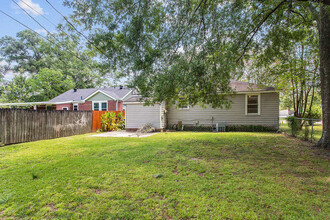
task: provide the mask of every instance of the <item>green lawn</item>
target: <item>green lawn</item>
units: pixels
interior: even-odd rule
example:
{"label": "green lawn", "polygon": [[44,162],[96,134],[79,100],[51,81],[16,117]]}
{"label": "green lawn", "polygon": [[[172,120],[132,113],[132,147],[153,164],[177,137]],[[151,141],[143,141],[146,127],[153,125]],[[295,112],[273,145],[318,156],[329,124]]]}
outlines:
{"label": "green lawn", "polygon": [[329,176],[329,159],[323,150],[311,148],[308,143],[292,138],[288,138],[280,134],[264,133],[210,133],[176,132],[174,133],[163,133],[147,138],[98,138],[85,135],[8,146],[0,148],[0,218],[14,218],[43,219],[47,218],[118,219],[165,219],[211,218],[234,219],[330,219]]}

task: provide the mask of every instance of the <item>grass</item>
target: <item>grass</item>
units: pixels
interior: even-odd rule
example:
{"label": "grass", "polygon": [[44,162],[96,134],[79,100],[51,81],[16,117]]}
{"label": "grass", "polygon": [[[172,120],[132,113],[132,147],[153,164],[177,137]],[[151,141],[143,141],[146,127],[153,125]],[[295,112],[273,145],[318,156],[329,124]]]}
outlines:
{"label": "grass", "polygon": [[[316,142],[321,138],[322,134],[322,125],[318,124],[313,126],[313,141]],[[291,135],[291,130],[288,125],[287,123],[282,123],[284,124],[280,124],[280,129],[281,131],[286,133],[290,135]],[[305,127],[303,127],[301,131],[298,132],[297,137],[301,139],[305,139],[304,138]],[[309,132],[311,132],[312,127],[310,125],[309,128]],[[309,141],[310,139],[310,133],[309,134]]]}
{"label": "grass", "polygon": [[286,137],[280,134],[266,133],[210,133],[174,132],[158,134],[147,138],[100,138],[83,135],[14,145],[0,148],[0,218],[46,219],[44,218],[96,219],[187,219],[191,218],[242,219],[330,219],[329,198],[329,161],[324,150],[311,148],[308,142]]}

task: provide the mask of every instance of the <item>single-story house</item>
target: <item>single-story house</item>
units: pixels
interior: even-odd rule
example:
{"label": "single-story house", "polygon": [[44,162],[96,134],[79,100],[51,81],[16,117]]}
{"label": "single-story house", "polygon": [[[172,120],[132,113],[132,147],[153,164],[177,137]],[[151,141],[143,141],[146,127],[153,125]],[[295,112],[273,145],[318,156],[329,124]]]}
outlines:
{"label": "single-story house", "polygon": [[152,106],[145,106],[143,102],[140,101],[140,96],[131,94],[127,96],[124,102],[126,109],[125,115],[126,119],[126,130],[136,130],[147,123],[151,123],[155,128],[161,130],[167,128],[172,128],[180,123],[184,126],[214,126],[217,124],[222,126],[239,125],[258,125],[274,129],[278,129],[279,125],[279,93],[272,87],[259,88],[257,85],[239,81],[231,81],[230,85],[235,92],[233,96],[227,96],[232,102],[230,109],[213,108],[208,106],[204,108],[198,105],[196,106],[185,106],[179,109],[176,105],[168,106],[164,103],[156,104]]}
{"label": "single-story house", "polygon": [[279,93],[272,87],[268,87],[260,88],[254,84],[238,81],[231,81],[230,85],[235,93],[228,97],[232,102],[230,109],[213,108],[209,106],[205,108],[198,105],[194,106],[186,106],[179,108],[175,105],[168,106],[166,103],[159,103],[152,106],[146,106],[139,95],[134,94],[132,89],[124,88],[123,86],[86,89],[72,89],[48,101],[44,102],[16,103],[0,103],[0,106],[30,106],[34,109],[46,109],[61,110],[84,111],[120,111],[125,110],[125,116],[126,130],[136,130],[148,123],[152,124],[156,129],[161,130],[168,128],[170,129],[180,124],[184,126],[214,126],[218,124],[219,126],[242,125],[258,125],[275,129],[278,129],[279,123]]}
{"label": "single-story house", "polygon": [[72,89],[63,93],[56,97],[48,101],[40,102],[14,103],[0,103],[0,106],[19,106],[28,106],[36,110],[43,110],[47,109],[58,110],[86,111],[123,111],[123,101],[126,97],[132,93],[132,90],[121,86],[119,87],[107,87],[101,88],[79,89]]}

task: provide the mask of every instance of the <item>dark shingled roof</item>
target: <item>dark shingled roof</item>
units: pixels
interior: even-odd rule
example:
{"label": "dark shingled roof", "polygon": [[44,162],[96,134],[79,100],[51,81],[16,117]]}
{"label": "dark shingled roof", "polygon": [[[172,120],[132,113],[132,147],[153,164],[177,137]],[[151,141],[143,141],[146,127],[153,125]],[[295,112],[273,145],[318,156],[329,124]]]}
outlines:
{"label": "dark shingled roof", "polygon": [[125,96],[131,91],[131,89],[125,88],[121,89],[118,87],[112,88],[114,87],[105,87],[107,88],[102,88],[78,89],[75,93],[73,89],[72,89],[63,93],[60,95],[50,100],[49,102],[56,102],[75,101],[79,101],[83,100],[95,92],[99,90],[103,92],[116,99],[120,100]]}

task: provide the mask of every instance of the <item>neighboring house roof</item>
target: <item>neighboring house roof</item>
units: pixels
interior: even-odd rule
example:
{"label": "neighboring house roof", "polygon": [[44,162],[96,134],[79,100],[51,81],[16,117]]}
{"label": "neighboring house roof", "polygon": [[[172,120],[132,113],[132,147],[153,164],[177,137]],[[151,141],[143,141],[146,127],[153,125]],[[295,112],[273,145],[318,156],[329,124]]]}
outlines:
{"label": "neighboring house roof", "polygon": [[138,95],[133,95],[135,96],[132,96],[129,98],[124,101],[126,102],[141,102],[141,99],[142,97]]}
{"label": "neighboring house roof", "polygon": [[77,92],[72,89],[63,93],[60,95],[50,100],[49,102],[54,102],[73,101],[79,101],[84,100],[90,96],[98,91],[108,95],[113,98],[117,100],[122,100],[126,95],[132,91],[131,89],[125,88],[120,89],[119,87],[109,87],[105,88],[101,88],[81,89],[77,89]]}

